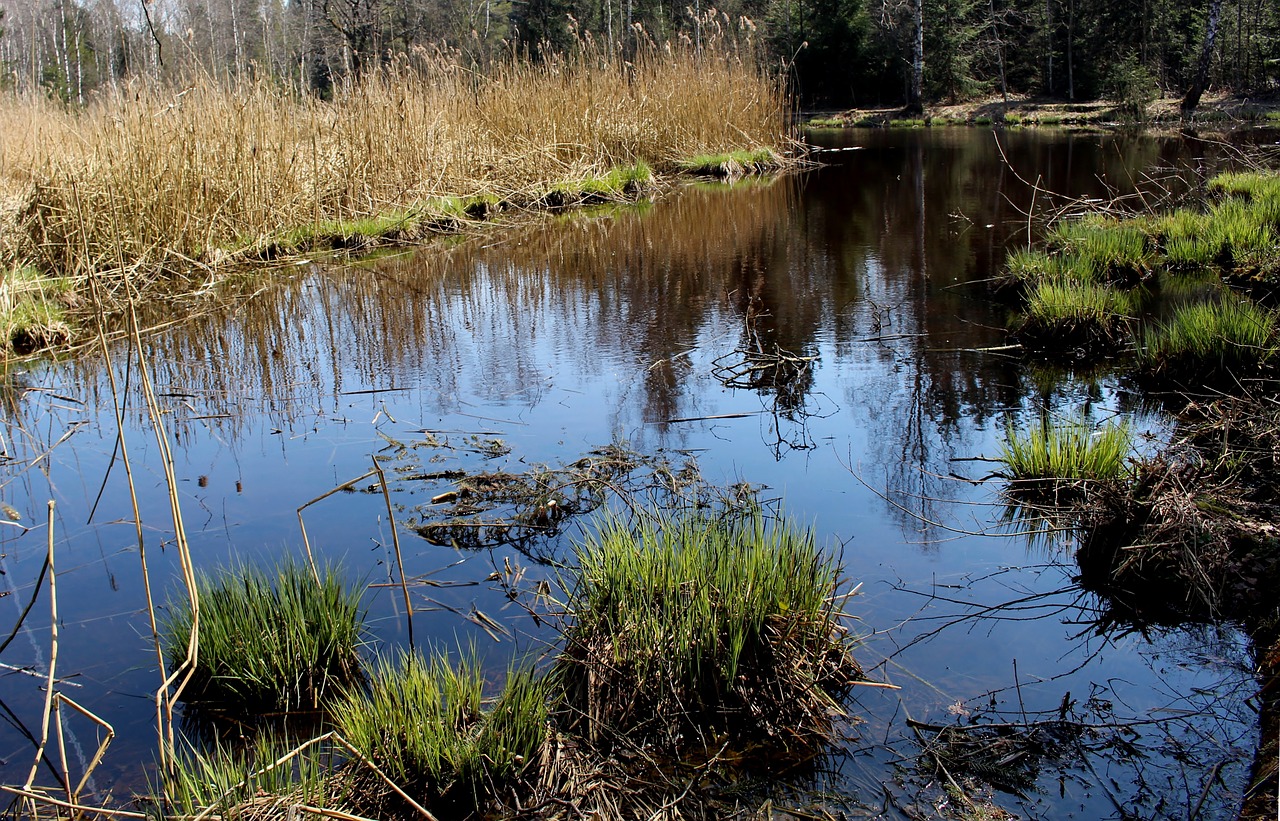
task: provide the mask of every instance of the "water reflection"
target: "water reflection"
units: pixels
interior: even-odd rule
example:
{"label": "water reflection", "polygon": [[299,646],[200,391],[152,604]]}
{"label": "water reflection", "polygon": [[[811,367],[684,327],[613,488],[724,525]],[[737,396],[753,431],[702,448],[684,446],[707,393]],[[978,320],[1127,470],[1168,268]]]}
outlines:
{"label": "water reflection", "polygon": [[[1127,399],[1111,379],[1030,370],[1004,346],[1006,310],[984,288],[1008,245],[1037,230],[1036,216],[1065,204],[1047,190],[1096,199],[1131,190],[1146,169],[1202,156],[1207,146],[1145,138],[1004,131],[940,130],[842,134],[854,150],[824,154],[828,168],[767,181],[684,187],[657,202],[488,233],[352,264],[298,266],[266,291],[249,282],[224,314],[200,314],[148,337],[145,356],[162,396],[197,560],[204,567],[298,550],[297,507],[368,471],[373,455],[393,466],[393,514],[401,524],[432,534],[458,512],[435,500],[478,474],[541,477],[615,443],[723,486],[743,482],[815,527],[865,587],[855,607],[869,636],[865,662],[906,689],[859,696],[868,747],[844,766],[851,802],[877,803],[894,771],[895,747],[912,743],[901,712],[936,725],[985,699],[1047,714],[1058,709],[1068,689],[1081,701],[1102,681],[1133,717],[1169,706],[1158,655],[1188,656],[1172,637],[1154,635],[1146,657],[1121,637],[1082,639],[1077,590],[1058,550],[1027,555],[1009,541],[975,535],[998,527],[1001,507],[988,489],[970,484],[990,467],[967,459],[993,455],[1007,416],[1088,407],[1101,414],[1121,409]],[[70,435],[35,472],[14,461],[2,497],[30,522],[48,497],[59,499],[58,542],[67,555],[65,659],[84,672],[85,702],[112,715],[120,736],[110,778],[136,783],[153,738],[147,696],[155,687],[133,537],[103,362],[90,358],[17,377],[3,395],[11,425],[5,447],[26,461]],[[405,574],[414,580],[416,634],[447,645],[475,638],[493,669],[550,640],[486,578],[526,559],[499,540],[456,551],[454,539],[418,539],[409,533]],[[320,554],[346,563],[355,578],[383,584],[397,580],[382,494],[361,486],[305,510]],[[110,362],[126,387],[125,438],[137,465],[146,538],[161,547],[170,538],[156,447],[138,391],[138,358],[119,345]],[[2,528],[7,577],[27,593],[38,569],[42,533]],[[1043,816],[1105,817],[1115,812],[1106,795],[1065,788],[1063,797],[1029,798]],[[404,642],[404,611],[379,587],[369,592],[377,639],[385,646]],[[47,670],[47,615],[36,616],[22,652],[12,647],[5,662]],[[30,727],[43,702],[35,678],[7,681],[3,699]],[[1220,687],[1223,671],[1178,660],[1167,688]],[[586,525],[574,522],[530,543],[529,554],[553,560]],[[930,637],[945,606],[1006,617],[958,621]],[[495,642],[467,616],[479,611],[517,639]],[[176,575],[172,557],[159,552],[153,572],[166,583]],[[1045,607],[1001,611],[1000,604],[1030,596]],[[501,510],[505,518],[538,517],[537,504]],[[20,730],[0,730],[11,749],[28,749]],[[1047,767],[1037,771],[1041,789],[1054,777]]]}

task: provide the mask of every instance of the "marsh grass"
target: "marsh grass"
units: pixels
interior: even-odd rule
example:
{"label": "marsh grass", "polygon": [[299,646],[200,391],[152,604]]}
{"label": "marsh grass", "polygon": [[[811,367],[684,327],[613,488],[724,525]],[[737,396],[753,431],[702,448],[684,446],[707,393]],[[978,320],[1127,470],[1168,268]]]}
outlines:
{"label": "marsh grass", "polygon": [[1022,319],[1013,334],[1027,346],[1039,350],[1056,350],[1062,354],[1074,357],[1104,356],[1112,353],[1126,341],[1128,318],[1134,314],[1134,299],[1129,293],[1109,285],[1057,279],[1041,281],[1028,290]]}
{"label": "marsh grass", "polygon": [[1073,254],[1057,254],[1035,249],[1020,249],[1012,252],[1007,257],[1004,276],[1005,283],[1020,288],[1025,293],[1044,282],[1072,283],[1095,283],[1094,265],[1087,258]]}
{"label": "marsh grass", "polygon": [[71,339],[73,330],[67,316],[67,304],[75,284],[69,277],[44,277],[32,266],[23,266],[7,271],[0,280],[0,348],[7,347],[21,354],[48,347],[64,344]]}
{"label": "marsh grass", "polygon": [[1131,286],[1142,281],[1151,273],[1154,255],[1149,247],[1147,234],[1139,226],[1109,219],[1086,218],[1061,222],[1051,230],[1047,238],[1049,248],[1065,256],[1074,256],[1090,266],[1097,280]]}
{"label": "marsh grass", "polygon": [[734,178],[747,174],[763,173],[781,167],[783,161],[774,150],[767,148],[759,148],[752,150],[741,150],[711,155],[701,154],[678,162],[676,167],[684,173],[725,178]]}
{"label": "marsh grass", "polygon": [[[346,587],[332,568],[325,571],[318,584],[307,567],[286,561],[270,572],[252,567],[234,567],[216,574],[197,577],[199,660],[181,697],[191,705],[220,714],[249,717],[286,712],[318,710],[336,690],[358,681],[362,675],[360,655],[364,631],[359,588]],[[184,598],[171,602],[169,620],[163,625],[162,638],[165,655],[174,670],[185,662],[193,626],[192,612]]]}
{"label": "marsh grass", "polygon": [[579,188],[594,195],[610,188],[613,169],[635,169],[643,163],[660,173],[677,173],[682,159],[764,146],[782,150],[789,146],[788,105],[780,81],[760,71],[750,48],[726,39],[701,50],[651,47],[628,61],[586,44],[572,55],[533,64],[512,58],[479,76],[450,52],[421,52],[321,101],[266,82],[227,86],[200,76],[180,90],[139,81],[103,95],[81,111],[69,112],[37,98],[0,98],[0,197],[19,227],[20,238],[0,244],[0,266],[33,265],[44,274],[127,273],[136,286],[170,275],[192,275],[202,282],[228,264],[260,258],[264,249],[280,248],[282,232],[342,236],[400,230],[397,215],[431,212],[430,204],[445,199],[491,198],[519,206],[536,204],[561,181],[603,180]]}
{"label": "marsh grass", "polygon": [[1140,366],[1149,374],[1184,382],[1189,380],[1201,384],[1206,380],[1253,376],[1270,363],[1277,350],[1275,314],[1248,300],[1226,298],[1182,306],[1166,321],[1147,329],[1139,357]]}
{"label": "marsh grass", "polygon": [[163,789],[153,791],[156,803],[161,803],[165,811],[160,816],[195,817],[202,814],[225,819],[275,819],[287,817],[323,817],[296,810],[297,804],[334,810],[343,806],[342,790],[334,786],[331,776],[333,762],[330,757],[311,750],[290,757],[287,745],[269,734],[260,734],[247,747],[216,744],[206,749],[189,748],[173,757],[170,771],[161,773]]}
{"label": "marsh grass", "polygon": [[1014,490],[1035,493],[1048,490],[1058,493],[1070,486],[1079,486],[1085,482],[1106,482],[1121,479],[1127,471],[1126,460],[1132,449],[1132,431],[1126,423],[1106,424],[1098,428],[1082,418],[1053,423],[1046,419],[1040,426],[1025,432],[1018,431],[1011,422],[1007,428],[1000,458],[1005,465]]}
{"label": "marsh grass", "polygon": [[840,578],[834,561],[820,552],[811,534],[786,521],[768,522],[759,510],[749,513],[695,511],[641,516],[635,523],[610,518],[580,545],[568,600],[564,647],[551,672],[563,694],[565,722],[599,744],[609,745],[619,737],[684,750],[724,734],[734,742],[755,741],[792,756],[809,757],[828,740],[833,716],[842,714],[841,701],[861,674],[835,601]]}
{"label": "marsh grass", "polygon": [[[365,687],[351,690],[334,709],[334,722],[342,736],[393,780],[429,808],[455,818],[484,808],[490,799],[508,793],[526,772],[536,772],[547,733],[548,699],[546,684],[527,669],[513,670],[508,675],[504,689],[486,711],[483,704],[484,678],[479,661],[472,653],[455,662],[440,654],[427,658],[415,653],[403,653],[394,661],[380,660]],[[352,784],[356,807],[375,816],[395,805],[396,797],[365,771],[360,771]]]}

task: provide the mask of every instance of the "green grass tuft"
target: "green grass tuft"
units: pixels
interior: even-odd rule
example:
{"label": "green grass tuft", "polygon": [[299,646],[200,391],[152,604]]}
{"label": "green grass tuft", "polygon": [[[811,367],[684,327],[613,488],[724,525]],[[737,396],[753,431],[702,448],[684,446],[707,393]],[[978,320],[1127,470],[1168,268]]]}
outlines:
{"label": "green grass tuft", "polygon": [[1127,319],[1134,314],[1134,300],[1130,294],[1112,286],[1085,282],[1048,279],[1038,283],[1028,291],[1023,316],[1014,335],[1030,348],[1044,351],[1055,350],[1061,354],[1076,357],[1082,352],[1087,355],[1100,356],[1111,353],[1125,341]]}
{"label": "green grass tuft", "polygon": [[569,723],[584,726],[592,739],[611,732],[677,746],[720,733],[769,743],[794,752],[808,752],[826,740],[832,716],[860,671],[833,603],[840,576],[834,563],[817,549],[813,535],[784,521],[768,523],[761,512],[713,514],[705,511],[646,515],[631,525],[611,518],[577,549],[577,571],[568,599],[564,649],[553,671],[565,695]]}
{"label": "green grass tuft", "polygon": [[1166,322],[1148,330],[1140,354],[1140,363],[1148,373],[1168,376],[1175,379],[1187,378],[1201,380],[1224,375],[1242,376],[1268,362],[1276,352],[1276,319],[1273,313],[1247,300],[1223,300],[1183,306]]}
{"label": "green grass tuft", "polygon": [[1047,240],[1049,247],[1064,255],[1075,256],[1088,263],[1100,281],[1135,284],[1151,273],[1154,254],[1148,247],[1148,236],[1140,226],[1112,220],[1086,218],[1061,222],[1050,231]]}
{"label": "green grass tuft", "polygon": [[1010,422],[1000,458],[1005,464],[1012,480],[1041,488],[1085,481],[1110,481],[1119,479],[1125,474],[1127,457],[1132,448],[1132,432],[1126,423],[1107,424],[1096,430],[1087,420],[1082,418],[1051,425],[1047,420],[1040,427],[1025,433],[1018,432]]}
{"label": "green grass tuft", "polygon": [[[332,569],[326,570],[318,585],[308,569],[288,560],[271,573],[253,567],[233,568],[214,576],[199,576],[198,662],[182,697],[189,703],[234,715],[260,715],[273,712],[317,709],[335,689],[349,685],[361,677],[359,650],[364,632],[359,590],[345,587]],[[170,617],[163,627],[162,640],[166,657],[173,670],[186,661],[193,624],[192,613],[185,600],[170,605]]]}
{"label": "green grass tuft", "polygon": [[288,746],[266,734],[260,734],[248,748],[232,747],[217,743],[207,750],[187,749],[174,756],[172,771],[163,774],[165,789],[154,791],[167,797],[167,811],[159,817],[194,817],[202,814],[223,819],[241,819],[283,817],[292,805],[303,804],[309,806],[333,809],[343,806],[341,790],[333,785],[328,762],[312,750],[307,750],[276,764],[291,751]]}
{"label": "green grass tuft", "polygon": [[[482,710],[484,679],[480,664],[474,653],[455,664],[440,654],[427,659],[417,654],[402,654],[395,662],[379,661],[367,688],[351,692],[334,708],[334,722],[341,734],[392,779],[429,807],[448,810],[453,818],[484,807],[486,795],[505,793],[537,761],[546,737],[548,693],[544,682],[525,669],[510,673],[505,688],[489,711]],[[367,782],[355,785],[365,810],[374,811],[391,798],[380,781],[369,775]]]}
{"label": "green grass tuft", "polygon": [[677,170],[683,173],[696,175],[726,177],[737,176],[746,173],[759,173],[778,168],[783,164],[777,154],[770,148],[761,148],[753,150],[743,150],[726,153],[697,155],[676,163]]}

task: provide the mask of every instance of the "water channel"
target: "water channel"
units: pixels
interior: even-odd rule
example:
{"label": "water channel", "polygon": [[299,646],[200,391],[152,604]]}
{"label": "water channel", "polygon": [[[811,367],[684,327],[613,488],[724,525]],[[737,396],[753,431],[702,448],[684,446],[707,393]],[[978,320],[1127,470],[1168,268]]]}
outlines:
{"label": "water channel", "polygon": [[[303,555],[298,508],[379,464],[388,472],[392,522],[374,477],[306,507],[302,514],[314,550],[365,584],[376,649],[408,642],[391,535],[398,526],[419,646],[476,646],[498,678],[511,660],[555,642],[491,577],[523,569],[525,585],[547,577],[591,518],[562,520],[555,533],[518,540],[438,538],[447,505],[431,503],[464,473],[557,469],[614,445],[734,492],[753,492],[815,530],[861,589],[848,605],[865,640],[859,658],[871,677],[903,689],[856,691],[848,735],[825,789],[849,817],[899,817],[942,800],[906,722],[1023,721],[1069,713],[1088,729],[1071,755],[1048,756],[1031,771],[1033,787],[998,800],[1021,813],[1047,818],[1227,818],[1237,809],[1258,737],[1248,641],[1229,626],[1188,625],[1139,630],[1106,622],[1105,604],[1077,587],[1070,542],[1009,535],[992,463],[1007,424],[1046,408],[1104,419],[1136,407],[1120,380],[1050,372],[1005,349],[1007,312],[984,288],[1009,247],[1036,230],[1027,218],[1076,198],[1106,198],[1132,190],[1149,171],[1213,161],[1215,146],[1181,139],[1042,131],[941,129],[821,135],[823,168],[774,179],[688,186],[622,209],[573,213],[359,261],[291,266],[214,314],[154,317],[143,348],[165,415],[187,535],[200,568]],[[144,789],[155,747],[153,694],[158,682],[127,482],[119,460],[109,367],[121,384],[124,426],[158,598],[179,588],[161,454],[141,397],[139,360],[121,340],[110,354],[11,369],[3,392],[5,452],[0,498],[13,521],[0,528],[4,624],[15,622],[30,596],[45,552],[47,501],[54,500],[61,691],[111,722],[119,736],[92,778],[100,801]],[[0,660],[2,782],[22,784],[32,763],[50,654],[48,599],[42,598]],[[92,754],[99,734],[85,719],[67,719],[73,774]],[[759,351],[788,353],[787,366],[746,368]],[[1165,431],[1159,415],[1137,416],[1153,441]]]}

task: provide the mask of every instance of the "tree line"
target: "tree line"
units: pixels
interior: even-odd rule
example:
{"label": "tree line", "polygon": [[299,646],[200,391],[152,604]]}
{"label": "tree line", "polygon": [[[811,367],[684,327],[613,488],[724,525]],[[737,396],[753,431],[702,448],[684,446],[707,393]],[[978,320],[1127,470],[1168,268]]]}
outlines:
{"label": "tree line", "polygon": [[478,69],[510,54],[537,61],[588,45],[626,56],[651,45],[681,40],[696,48],[720,36],[753,44],[753,56],[788,77],[804,106],[877,106],[963,100],[990,94],[1040,94],[1071,101],[1157,88],[1190,97],[1212,87],[1247,95],[1274,91],[1280,81],[1280,0],[895,0],[721,0],[714,9],[703,0],[685,6],[676,0],[0,0],[0,86],[39,91],[69,103],[83,103],[98,90],[140,75],[179,79],[195,69],[226,80],[269,78],[324,95],[337,84],[410,54],[443,53]]}

